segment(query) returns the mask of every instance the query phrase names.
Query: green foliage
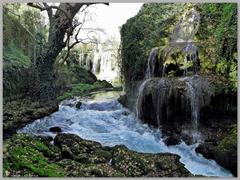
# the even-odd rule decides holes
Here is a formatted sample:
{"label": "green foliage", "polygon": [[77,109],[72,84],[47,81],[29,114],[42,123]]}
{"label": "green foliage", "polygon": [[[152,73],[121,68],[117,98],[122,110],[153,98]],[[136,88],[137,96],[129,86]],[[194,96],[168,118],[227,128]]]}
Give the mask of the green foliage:
{"label": "green foliage", "polygon": [[224,139],[220,141],[219,145],[217,146],[217,150],[221,152],[236,152],[237,150],[237,127],[232,128],[229,132],[229,133]]}
{"label": "green foliage", "polygon": [[93,84],[86,84],[82,83],[74,84],[71,88],[71,89],[66,92],[61,96],[58,97],[58,100],[61,101],[65,99],[69,99],[74,97],[75,96],[82,96],[90,93],[94,91],[102,89],[111,87],[111,84],[110,84],[105,81],[97,81]]}
{"label": "green foliage", "polygon": [[138,14],[130,19],[122,26],[121,33],[121,40],[122,70],[127,88],[131,87],[134,81],[142,80],[144,77],[144,72],[146,67],[147,58],[151,48],[165,46],[168,42],[169,34],[170,36],[172,30],[182,13],[193,6],[200,12],[200,26],[195,38],[194,41],[197,41],[196,45],[198,46],[201,65],[201,73],[207,73],[211,72],[216,73],[227,78],[229,83],[227,84],[229,90],[236,92],[236,87],[237,71],[236,67],[237,41],[237,3],[204,3],[200,4],[184,3],[175,4],[169,3],[150,3],[148,4],[144,4]]}
{"label": "green foliage", "polygon": [[3,51],[4,67],[5,68],[24,68],[29,67],[29,66],[31,63],[31,61],[29,57],[25,55],[23,51],[16,46],[12,41],[9,45],[10,46],[5,47]]}
{"label": "green foliage", "polygon": [[32,34],[34,34],[34,33],[36,30],[41,24],[41,18],[40,11],[37,9],[31,8],[25,4],[21,3],[7,3],[3,5],[4,11],[4,12],[10,15],[16,19],[24,28]]}
{"label": "green foliage", "polygon": [[3,92],[4,100],[6,100],[6,98],[12,98],[18,95],[20,95],[24,93],[28,87],[31,76],[29,76],[29,70],[31,63],[31,61],[29,57],[25,55],[21,49],[20,49],[12,42],[6,47],[4,47],[3,52]]}
{"label": "green foliage", "polygon": [[231,85],[231,89],[236,92],[237,90],[237,83],[238,79],[237,74],[237,63],[236,62],[232,63],[230,70],[229,77],[229,78]]}
{"label": "green foliage", "polygon": [[223,75],[226,71],[228,66],[225,59],[221,59],[218,63],[216,67],[216,72]]}
{"label": "green foliage", "polygon": [[33,78],[32,63],[34,55],[38,53],[34,50],[39,51],[39,47],[35,47],[33,43],[36,43],[34,39],[35,33],[37,31],[37,27],[41,27],[40,19],[41,19],[39,10],[32,10],[26,5],[18,3],[8,3],[4,4],[3,11],[3,72],[3,77],[4,101],[16,99],[21,97],[27,94],[31,90]]}
{"label": "green foliage", "polygon": [[80,96],[84,94],[84,93],[88,93],[96,89],[97,88],[93,85],[89,84],[85,84],[79,83],[80,84],[76,84],[72,86],[71,90],[69,90],[62,95],[63,96],[58,97],[58,100],[61,101],[65,99],[69,99],[74,97],[75,96]]}
{"label": "green foliage", "polygon": [[144,4],[143,6],[137,15],[130,19],[122,26],[121,31],[121,41],[122,71],[123,72],[126,85],[132,86],[131,85],[133,81],[143,79],[145,68],[146,61],[149,53],[152,48],[157,47],[163,46],[167,44],[167,40],[173,26],[177,19],[177,13],[181,12],[186,5],[186,4],[157,3],[150,3],[148,4]]}
{"label": "green foliage", "polygon": [[204,57],[201,64],[204,64],[205,59],[209,59],[213,65],[211,68],[213,72],[216,72],[221,74],[228,78],[229,77],[230,67],[232,63],[236,59],[234,56],[237,52],[237,3],[205,3],[200,5],[196,5],[201,14],[201,22],[197,37],[200,41],[204,42],[201,48],[202,53]]}

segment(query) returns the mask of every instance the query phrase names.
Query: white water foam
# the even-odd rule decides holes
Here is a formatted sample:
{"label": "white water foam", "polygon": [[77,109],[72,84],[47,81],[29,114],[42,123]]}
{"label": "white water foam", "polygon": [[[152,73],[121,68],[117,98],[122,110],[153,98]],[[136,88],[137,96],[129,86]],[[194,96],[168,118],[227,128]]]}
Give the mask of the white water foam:
{"label": "white water foam", "polygon": [[174,146],[166,146],[161,137],[161,131],[158,129],[149,127],[147,124],[144,124],[136,118],[134,114],[117,102],[116,99],[111,99],[103,100],[101,97],[101,100],[87,100],[83,102],[81,108],[77,109],[73,107],[62,105],[60,105],[59,110],[51,115],[35,121],[17,132],[22,133],[29,133],[34,135],[51,136],[55,137],[55,134],[49,132],[49,128],[55,126],[61,127],[64,133],[74,133],[82,138],[99,142],[104,146],[113,146],[122,144],[126,146],[130,149],[138,152],[151,153],[163,153],[167,152],[179,155],[181,157],[180,160],[191,173],[195,175],[213,176],[220,177],[232,177],[231,173],[220,166],[213,160],[209,160],[196,153],[195,150],[198,144],[188,146],[183,142]]}

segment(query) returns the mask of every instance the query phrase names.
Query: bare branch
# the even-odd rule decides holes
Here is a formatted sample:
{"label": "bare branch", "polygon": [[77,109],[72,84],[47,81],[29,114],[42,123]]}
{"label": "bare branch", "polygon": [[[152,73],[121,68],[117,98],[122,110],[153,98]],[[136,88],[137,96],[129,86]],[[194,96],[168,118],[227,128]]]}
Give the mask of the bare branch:
{"label": "bare branch", "polygon": [[50,23],[51,24],[53,12],[51,7],[50,9],[48,4],[43,2],[43,4],[47,11]]}
{"label": "bare branch", "polygon": [[46,11],[45,10],[49,12],[50,9],[56,9],[62,12],[62,14],[63,12],[65,16],[70,20],[71,20],[71,19],[65,11],[57,6],[48,6],[47,3],[42,3],[46,5],[43,6],[39,3],[28,3],[26,4],[32,7],[36,8],[42,11]]}
{"label": "bare branch", "polygon": [[[78,39],[78,34],[79,36],[80,31],[84,24],[86,20],[86,18],[87,12],[84,13],[83,21],[81,23],[77,24],[76,23],[76,27],[74,27],[74,29],[72,29],[71,35],[70,32],[67,36],[67,41],[66,39],[67,45],[67,53],[64,59],[64,63],[66,61],[70,54],[70,50],[77,44],[82,42],[82,41]],[[75,35],[75,41],[71,46],[70,43],[70,38],[72,34],[73,30],[78,26],[80,25],[80,27],[78,29],[77,33]]]}
{"label": "bare branch", "polygon": [[38,10],[42,11],[46,10],[43,6],[42,7],[40,3],[27,3],[27,5],[32,7],[35,8],[40,9]]}

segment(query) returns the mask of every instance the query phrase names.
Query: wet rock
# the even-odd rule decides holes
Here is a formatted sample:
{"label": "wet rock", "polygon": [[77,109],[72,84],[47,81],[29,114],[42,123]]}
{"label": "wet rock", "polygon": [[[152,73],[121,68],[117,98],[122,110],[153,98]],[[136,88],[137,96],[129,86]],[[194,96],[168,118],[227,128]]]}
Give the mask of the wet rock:
{"label": "wet rock", "polygon": [[226,137],[223,138],[214,150],[214,157],[217,162],[224,167],[229,170],[236,176],[237,176],[237,128],[235,125],[235,127],[231,129],[231,130]]}
{"label": "wet rock", "polygon": [[198,146],[195,150],[198,153],[200,153],[205,157],[209,159],[213,159],[219,164],[223,167],[229,170],[236,176],[237,176],[237,130],[236,126],[230,130],[226,135],[225,133],[225,137],[221,139],[217,139],[213,142],[209,142],[209,140],[206,141]]}
{"label": "wet rock", "polygon": [[203,143],[205,144],[200,144],[195,150],[196,152],[202,154],[205,158],[210,159],[214,159],[214,146],[210,143]]}
{"label": "wet rock", "polygon": [[23,127],[27,124],[32,122],[35,120],[43,117],[49,115],[58,110],[58,106],[57,102],[54,101],[44,105],[39,103],[40,102],[29,100],[31,99],[21,99],[23,100],[9,102],[5,104],[4,103],[3,115],[4,113],[3,120],[3,138],[5,139],[11,137],[15,132],[16,134],[16,130]]}
{"label": "wet rock", "polygon": [[118,98],[118,102],[122,104],[122,105],[126,107],[127,105],[127,96],[126,95],[122,95]]}
{"label": "wet rock", "polygon": [[53,137],[49,136],[38,136],[36,137],[42,139],[40,140],[46,143],[50,143],[53,139]]}
{"label": "wet rock", "polygon": [[176,135],[172,135],[174,136],[167,137],[164,141],[167,146],[176,145],[180,143],[180,138]]}
{"label": "wet rock", "polygon": [[58,133],[62,132],[62,129],[61,128],[56,126],[57,127],[53,127],[49,128],[49,131],[54,133]]}
{"label": "wet rock", "polygon": [[112,84],[105,80],[97,80],[94,84],[95,86],[105,88],[113,88]]}
{"label": "wet rock", "polygon": [[82,104],[82,102],[80,101],[78,101],[75,106],[77,109],[81,109],[80,108]]}
{"label": "wet rock", "polygon": [[101,144],[93,141],[84,140],[79,137],[79,136],[72,134],[59,134],[55,137],[54,142],[54,144],[59,147],[64,155],[71,159],[84,163],[92,163],[107,162],[110,160],[111,156],[107,151],[101,150]]}
{"label": "wet rock", "polygon": [[179,156],[171,154],[166,153],[160,154],[147,154],[134,152],[130,150],[129,150],[124,146],[116,146],[114,148],[112,164],[114,168],[125,174],[126,176],[131,177],[147,176],[150,177],[165,177],[170,176],[168,177],[175,176],[191,176],[191,175],[184,167],[179,161]]}

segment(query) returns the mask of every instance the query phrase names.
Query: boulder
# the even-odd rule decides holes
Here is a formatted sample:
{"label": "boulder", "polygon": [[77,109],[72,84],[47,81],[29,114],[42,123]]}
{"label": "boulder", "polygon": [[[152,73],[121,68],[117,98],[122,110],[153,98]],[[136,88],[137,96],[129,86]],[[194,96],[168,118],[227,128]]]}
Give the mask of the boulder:
{"label": "boulder", "polygon": [[62,132],[62,129],[59,127],[56,126],[54,127],[49,128],[49,131],[54,133],[58,133]]}
{"label": "boulder", "polygon": [[78,101],[75,106],[77,109],[81,109],[80,108],[82,104],[82,102],[80,101]]}
{"label": "boulder", "polygon": [[54,144],[51,144],[50,142],[37,137],[33,137],[23,134],[18,134],[4,142],[3,149],[3,175],[9,177],[23,176],[34,177],[44,176],[45,177],[96,177],[176,177],[187,177],[192,175],[179,161],[180,157],[177,155],[166,153],[153,154],[145,153],[140,153],[129,150],[126,146],[120,145],[112,147],[104,147],[99,143],[93,141],[85,140],[73,134],[58,134],[54,139]]}
{"label": "boulder", "polygon": [[180,139],[179,136],[175,135],[173,135],[168,137],[167,137],[164,141],[167,146],[176,145],[180,143]]}
{"label": "boulder", "polygon": [[[175,77],[169,78],[152,78],[147,80],[141,85],[140,90],[137,102],[137,106],[139,117],[150,124],[158,126],[165,126],[170,125],[171,127],[174,123],[178,124],[182,124],[184,122],[192,123],[192,114],[191,109],[195,108],[196,112],[199,113],[201,108],[209,104],[211,96],[214,94],[214,88],[209,81],[209,77],[204,77],[195,75],[195,76],[180,78]],[[144,85],[144,87],[141,86]]]}
{"label": "boulder", "polygon": [[198,146],[195,150],[197,153],[201,153],[204,157],[211,159],[213,159],[219,164],[225,168],[229,170],[233,173],[233,175],[237,176],[237,128],[235,127],[228,132],[223,139],[219,140],[216,138],[215,142],[208,142],[206,141]]}

